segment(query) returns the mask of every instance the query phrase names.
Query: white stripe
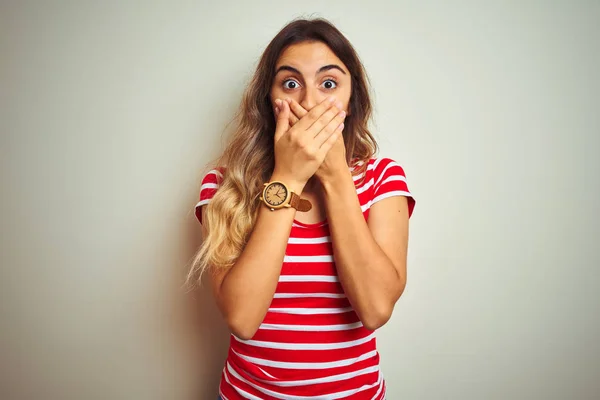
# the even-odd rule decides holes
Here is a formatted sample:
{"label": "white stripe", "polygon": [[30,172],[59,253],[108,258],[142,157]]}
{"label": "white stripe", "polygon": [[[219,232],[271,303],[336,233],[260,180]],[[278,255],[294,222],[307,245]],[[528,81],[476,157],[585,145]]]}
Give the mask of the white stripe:
{"label": "white stripe", "polygon": [[346,294],[328,293],[275,293],[273,298],[278,298],[283,299],[288,298],[346,298]]}
{"label": "white stripe", "polygon": [[225,396],[224,396],[222,392],[219,390],[219,395],[222,399],[223,400],[230,400]]}
{"label": "white stripe", "polygon": [[264,341],[248,340],[243,340],[234,335],[232,336],[239,342],[247,345],[264,348],[286,350],[327,350],[342,349],[361,345],[367,343],[375,338],[375,331],[369,335],[360,339],[350,341],[333,343],[288,343]]}
{"label": "white stripe", "polygon": [[221,172],[215,169],[213,169],[209,171],[206,175],[213,174],[218,176],[222,178],[223,176]]}
{"label": "white stripe", "polygon": [[390,191],[392,192],[387,192],[378,196],[373,199],[372,204],[374,204],[379,201],[390,197],[397,196],[402,196],[411,197],[411,193],[404,191]]}
{"label": "white stripe", "polygon": [[358,322],[349,324],[325,325],[299,325],[277,324],[272,324],[264,323],[260,325],[259,329],[268,330],[297,331],[309,331],[314,332],[335,331],[339,331],[350,330],[362,327],[363,326],[362,322]]}
{"label": "white stripe", "polygon": [[269,377],[273,379],[277,379],[276,377],[270,374],[262,368],[258,367],[257,365],[256,368],[257,368],[263,373]]}
{"label": "white stripe", "polygon": [[366,171],[358,175],[353,176],[353,181],[355,182],[359,180],[369,171],[370,171],[374,170],[376,165],[377,161],[373,164],[370,164],[367,166]]}
{"label": "white stripe", "polygon": [[208,203],[210,199],[204,199],[206,200],[202,200],[198,202],[195,208],[201,207],[202,206],[208,204]]}
{"label": "white stripe", "polygon": [[206,183],[202,185],[200,190],[211,189],[218,189],[218,185],[215,183]]}
{"label": "white stripe", "polygon": [[331,237],[329,236],[324,236],[326,237],[308,238],[300,238],[290,237],[288,240],[288,244],[313,244],[326,243],[331,242]]}
{"label": "white stripe", "polygon": [[323,275],[279,275],[279,282],[339,282],[339,278],[337,276]]}
{"label": "white stripe", "polygon": [[373,169],[376,169],[378,165],[383,159],[384,158],[376,158],[376,159],[373,164]]}
{"label": "white stripe", "polygon": [[373,177],[370,179],[360,187],[356,189],[357,195],[362,193],[374,185],[374,179]]}
{"label": "white stripe", "polygon": [[255,377],[256,380],[261,382],[275,386],[284,387],[300,386],[304,386],[316,384],[336,382],[359,376],[379,371],[379,365],[368,367],[361,370],[335,375],[319,378],[309,379],[305,380],[285,381],[272,381],[260,379]]}
{"label": "white stripe", "polygon": [[235,350],[231,349],[231,351],[244,360],[258,365],[262,365],[270,367],[286,369],[298,369],[309,370],[333,368],[348,366],[368,359],[377,355],[377,351],[375,350],[365,353],[355,358],[341,360],[329,362],[285,362],[275,361],[253,357],[248,356],[237,353]]}
{"label": "white stripe", "polygon": [[333,262],[333,256],[331,255],[308,256],[291,256],[285,255],[284,258],[284,262],[308,263],[313,262],[311,263],[324,262]]}
{"label": "white stripe", "polygon": [[227,368],[225,368],[224,371],[224,376],[227,383],[239,394],[243,396],[247,396],[244,398],[251,400],[262,400],[261,398],[257,397],[250,393],[245,391],[244,390],[237,387],[229,380]]}
{"label": "white stripe", "polygon": [[365,172],[362,173],[353,177],[353,181],[355,181],[355,182],[359,180],[364,176],[366,172],[374,170],[377,163],[377,161],[374,162],[376,163],[370,164],[368,165]]}
{"label": "white stripe", "polygon": [[385,167],[384,169],[379,176],[379,177],[375,185],[377,189],[380,185],[380,182],[381,180],[384,176],[386,171],[391,167],[399,167],[401,168],[399,164],[398,164],[394,161],[390,161]]}
{"label": "white stripe", "polygon": [[[353,181],[355,182],[362,178],[364,175],[364,173],[361,173],[361,174],[354,176],[353,177]],[[369,168],[367,169],[370,169],[370,165]]]}
{"label": "white stripe", "polygon": [[228,368],[227,372],[248,385],[261,392],[273,397],[286,400],[304,400],[308,399],[317,400],[323,400],[336,399],[353,395],[361,391],[369,389],[379,384],[379,378],[376,383],[369,385],[364,385],[361,387],[356,389],[348,390],[342,392],[332,393],[326,395],[310,396],[299,396],[284,394],[263,388],[249,381],[241,376],[228,364]]}
{"label": "white stripe", "polygon": [[344,308],[269,308],[268,311],[274,313],[279,313],[299,315],[326,314],[337,314],[349,312],[353,310],[352,307],[346,307]]}
{"label": "white stripe", "polygon": [[392,175],[388,177],[378,186],[382,186],[384,184],[394,181],[398,181],[405,182],[406,184],[406,179],[404,176],[398,175]]}
{"label": "white stripe", "polygon": [[[380,384],[378,389],[374,396],[373,396],[371,400],[376,400],[379,395],[384,387],[383,383],[382,385],[383,379],[383,375],[380,369],[378,379],[378,383]],[[384,399],[384,396],[383,397]]]}
{"label": "white stripe", "polygon": [[372,200],[369,200],[368,202],[363,205],[361,205],[361,210],[363,213],[368,209],[370,208],[372,204]]}

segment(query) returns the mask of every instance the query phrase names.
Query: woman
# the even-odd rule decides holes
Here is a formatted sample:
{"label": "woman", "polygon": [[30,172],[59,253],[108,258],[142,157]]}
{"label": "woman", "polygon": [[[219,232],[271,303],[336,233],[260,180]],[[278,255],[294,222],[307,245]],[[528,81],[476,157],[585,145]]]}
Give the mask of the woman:
{"label": "woman", "polygon": [[374,330],[386,323],[406,284],[406,257],[408,237],[408,220],[414,206],[402,168],[390,158],[374,158],[378,146],[367,128],[371,107],[363,65],[348,40],[326,20],[295,20],[279,32],[265,50],[242,102],[235,134],[215,167],[203,177],[196,214],[203,227],[203,242],[187,280],[200,280],[201,272],[208,270],[216,302],[231,331],[230,346],[219,389],[221,399],[385,399],[385,384],[380,370]]}

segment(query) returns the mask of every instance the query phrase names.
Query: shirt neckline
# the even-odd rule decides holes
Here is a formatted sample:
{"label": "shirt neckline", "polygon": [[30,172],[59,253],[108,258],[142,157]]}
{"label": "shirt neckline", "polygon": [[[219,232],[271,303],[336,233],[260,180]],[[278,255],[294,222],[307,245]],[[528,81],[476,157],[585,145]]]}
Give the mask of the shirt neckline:
{"label": "shirt neckline", "polygon": [[293,221],[295,225],[299,226],[299,227],[311,229],[316,228],[318,228],[327,224],[328,223],[327,219],[325,219],[319,222],[309,224],[301,222],[295,219]]}

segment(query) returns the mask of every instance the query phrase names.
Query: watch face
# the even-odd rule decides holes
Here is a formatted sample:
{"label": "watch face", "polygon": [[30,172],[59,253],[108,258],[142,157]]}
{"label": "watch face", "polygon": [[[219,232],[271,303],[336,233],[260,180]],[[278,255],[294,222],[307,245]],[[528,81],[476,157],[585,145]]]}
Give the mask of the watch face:
{"label": "watch face", "polygon": [[278,206],[282,204],[286,200],[288,193],[286,187],[280,183],[274,182],[267,186],[265,192],[265,199],[270,205],[274,206]]}

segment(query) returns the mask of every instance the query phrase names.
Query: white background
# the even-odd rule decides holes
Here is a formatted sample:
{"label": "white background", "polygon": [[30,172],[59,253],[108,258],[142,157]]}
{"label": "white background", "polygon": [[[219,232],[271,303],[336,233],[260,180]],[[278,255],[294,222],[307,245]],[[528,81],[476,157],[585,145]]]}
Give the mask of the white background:
{"label": "white background", "polygon": [[600,399],[600,308],[599,293],[600,129],[600,3],[596,1],[326,1],[178,2],[6,1],[0,6],[1,240],[1,399],[214,399],[227,344],[227,331],[207,292],[185,297],[179,288],[188,261],[199,244],[199,227],[192,214],[204,168],[222,150],[223,134],[263,48],[285,23],[298,16],[327,16],[353,42],[371,77],[376,111],[374,130],[384,156],[395,158],[405,169],[417,203],[411,226],[408,284],[392,319],[377,335],[390,399]]}

